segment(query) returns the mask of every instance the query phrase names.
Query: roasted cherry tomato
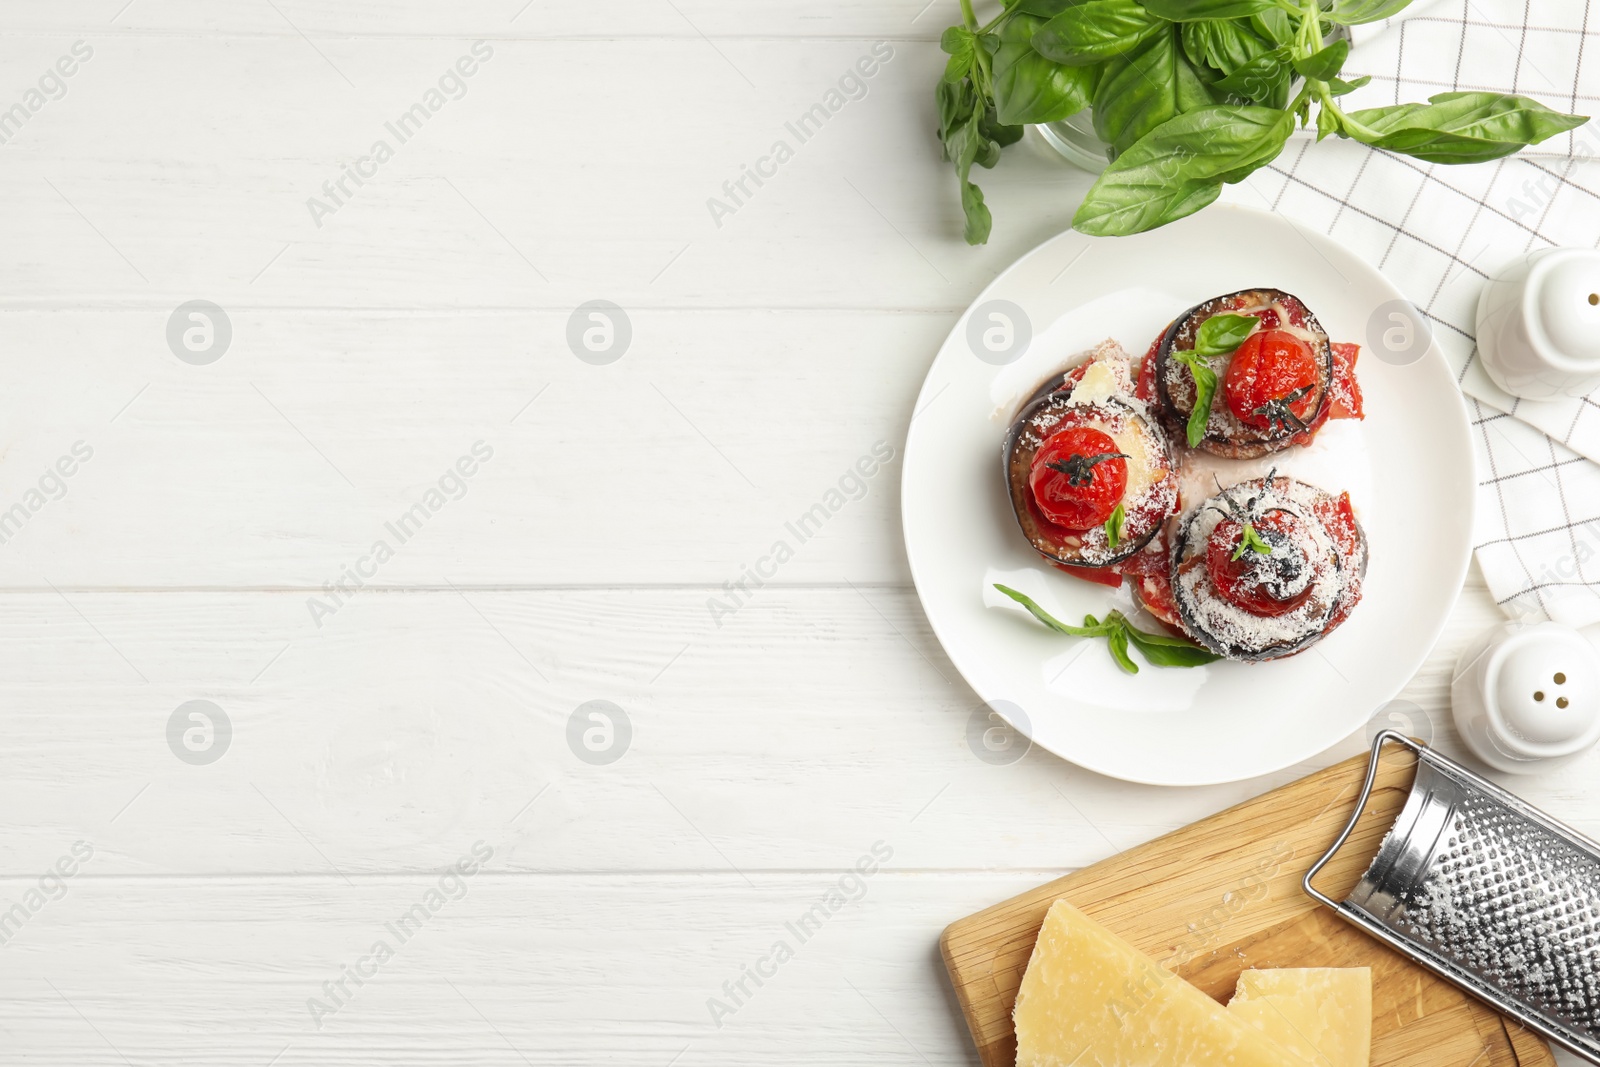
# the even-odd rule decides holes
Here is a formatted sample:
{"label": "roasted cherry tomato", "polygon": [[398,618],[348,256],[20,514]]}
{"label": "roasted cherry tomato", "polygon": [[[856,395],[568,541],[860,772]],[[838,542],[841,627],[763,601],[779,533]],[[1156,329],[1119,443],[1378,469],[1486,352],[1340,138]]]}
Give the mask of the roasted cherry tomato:
{"label": "roasted cherry tomato", "polygon": [[1127,481],[1126,456],[1119,452],[1114,440],[1101,430],[1087,426],[1076,426],[1054,433],[1036,453],[1030,470],[1029,485],[1039,511],[1048,521],[1069,531],[1085,531],[1104,524],[1124,495]]}
{"label": "roasted cherry tomato", "polygon": [[1282,330],[1261,330],[1247,338],[1234,354],[1224,381],[1224,392],[1228,406],[1235,416],[1248,426],[1259,429],[1303,429],[1313,414],[1318,399],[1316,387],[1320,377],[1317,359],[1310,345],[1293,334]]}
{"label": "roasted cherry tomato", "polygon": [[1223,519],[1213,530],[1206,548],[1206,567],[1213,584],[1222,598],[1252,614],[1263,617],[1276,617],[1292,611],[1307,599],[1312,590],[1311,575],[1305,571],[1313,565],[1298,546],[1302,541],[1303,533],[1301,521],[1286,511],[1271,511],[1252,523],[1258,537],[1273,550],[1264,554],[1253,548],[1239,549],[1244,536],[1243,524],[1233,519]]}

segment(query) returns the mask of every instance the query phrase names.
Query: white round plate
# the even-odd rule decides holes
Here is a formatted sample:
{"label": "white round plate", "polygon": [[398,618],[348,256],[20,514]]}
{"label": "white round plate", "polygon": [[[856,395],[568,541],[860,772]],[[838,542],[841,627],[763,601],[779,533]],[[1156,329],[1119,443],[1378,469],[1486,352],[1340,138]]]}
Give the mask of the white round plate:
{"label": "white round plate", "polygon": [[[1331,240],[1267,213],[1219,204],[1170,226],[1129,238],[1091,238],[1070,231],[1043,244],[1000,275],[958,322],[929,370],[910,426],[903,471],[903,519],[909,562],[928,618],[951,660],[981,698],[1041,747],[1095,772],[1135,782],[1168,785],[1214,784],[1260,776],[1309,758],[1355,732],[1409,681],[1429,653],[1455,603],[1470,560],[1474,466],[1468,412],[1438,346],[1406,364],[1378,358],[1368,343],[1370,326],[1392,330],[1401,293],[1371,265]],[[1268,664],[1221,662],[1190,670],[1142,665],[1137,676],[1119,670],[1102,641],[1071,638],[1047,630],[992,587],[998,581],[1030,594],[1055,616],[1073,624],[1116,607],[1132,614],[1131,596],[1061,574],[1033,553],[1016,526],[1003,482],[1000,451],[1009,423],[1032,388],[1072,357],[1110,336],[1138,357],[1172,318],[1206,298],[1252,287],[1282,288],[1304,300],[1334,340],[1361,344],[1357,374],[1365,399],[1366,420],[1330,422],[1310,448],[1295,448],[1260,461],[1218,463],[1225,484],[1262,474],[1271,466],[1336,493],[1347,490],[1370,540],[1371,558],[1362,601],[1344,625],[1305,653]],[[1031,332],[1025,350],[1005,364],[1006,318],[991,317],[997,299],[1021,309],[1008,344]]]}

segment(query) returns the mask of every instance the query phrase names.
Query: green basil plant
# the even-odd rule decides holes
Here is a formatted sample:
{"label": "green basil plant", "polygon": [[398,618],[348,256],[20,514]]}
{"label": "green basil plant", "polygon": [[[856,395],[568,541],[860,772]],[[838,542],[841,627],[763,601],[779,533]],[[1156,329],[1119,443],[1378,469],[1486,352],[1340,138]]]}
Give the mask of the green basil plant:
{"label": "green basil plant", "polygon": [[1340,78],[1350,44],[1336,37],[1336,28],[1391,18],[1411,0],[1007,0],[997,17],[980,26],[969,0],[961,0],[964,23],[944,30],[940,48],[951,57],[936,90],[944,155],[956,168],[968,243],[986,243],[993,223],[981,191],[972,180],[973,165],[991,168],[1028,125],[1063,120],[1091,106],[1095,132],[1110,148],[1112,160],[1073,217],[1074,228],[1092,235],[1126,235],[1160,227],[1215,201],[1224,183],[1236,183],[1278,156],[1294,128],[1315,122],[1319,140],[1331,134],[1430,162],[1469,163],[1496,159],[1581,125],[1588,117],[1562,114],[1524,96],[1482,92],[1442,92],[1426,102],[1344,112],[1336,101],[1370,80]]}

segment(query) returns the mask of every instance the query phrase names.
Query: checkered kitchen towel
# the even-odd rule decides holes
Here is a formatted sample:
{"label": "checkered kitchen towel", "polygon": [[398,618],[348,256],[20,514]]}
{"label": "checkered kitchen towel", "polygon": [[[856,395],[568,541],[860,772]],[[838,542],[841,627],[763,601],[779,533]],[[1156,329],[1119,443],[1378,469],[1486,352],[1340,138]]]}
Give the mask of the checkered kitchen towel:
{"label": "checkered kitchen towel", "polygon": [[1475,423],[1480,481],[1477,503],[1477,556],[1496,600],[1513,616],[1547,617],[1578,625],[1600,622],[1600,396],[1552,401],[1522,401],[1499,390],[1481,369],[1473,338],[1476,304],[1483,282],[1515,257],[1545,245],[1600,247],[1600,3],[1589,0],[1417,0],[1398,19],[1358,28],[1346,75],[1372,74],[1372,82],[1347,99],[1349,109],[1423,100],[1436,93],[1460,90],[1517,91],[1561,110],[1597,116],[1594,122],[1504,160],[1468,166],[1435,165],[1334,139],[1313,146],[1310,136],[1298,135],[1276,162],[1226,194],[1237,203],[1262,204],[1332,236],[1379,267],[1427,317],[1434,336],[1456,369]]}

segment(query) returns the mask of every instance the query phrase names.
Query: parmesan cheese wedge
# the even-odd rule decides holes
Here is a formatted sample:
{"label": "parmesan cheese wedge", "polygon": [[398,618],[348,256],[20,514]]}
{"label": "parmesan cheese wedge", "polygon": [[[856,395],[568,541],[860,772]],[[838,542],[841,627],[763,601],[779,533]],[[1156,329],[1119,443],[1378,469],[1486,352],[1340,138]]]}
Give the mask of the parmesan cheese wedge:
{"label": "parmesan cheese wedge", "polygon": [[1018,1045],[1017,1067],[1307,1067],[1304,1061],[1061,899],[1049,909],[1021,985],[1013,1015]]}
{"label": "parmesan cheese wedge", "polygon": [[1371,973],[1369,968],[1293,969],[1249,970],[1242,972],[1227,1012],[1246,1022],[1288,1050],[1317,1067],[1369,1067],[1372,1023]]}

